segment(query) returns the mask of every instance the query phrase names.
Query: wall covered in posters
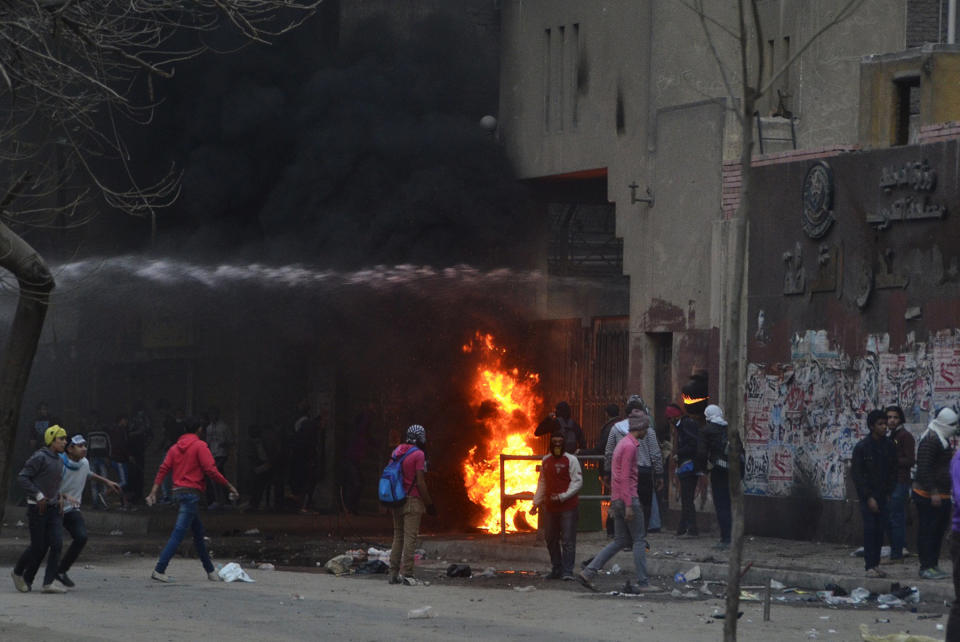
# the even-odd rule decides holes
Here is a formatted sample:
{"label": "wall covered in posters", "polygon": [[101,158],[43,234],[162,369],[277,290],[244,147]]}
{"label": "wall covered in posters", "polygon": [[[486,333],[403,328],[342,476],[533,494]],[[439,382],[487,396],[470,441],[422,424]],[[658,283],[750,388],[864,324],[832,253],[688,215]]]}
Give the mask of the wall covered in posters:
{"label": "wall covered in posters", "polygon": [[745,482],[747,494],[777,496],[811,493],[826,499],[843,499],[846,495],[847,462],[857,441],[867,434],[865,419],[870,410],[896,403],[904,409],[908,429],[918,437],[940,407],[960,407],[960,331],[937,332],[927,343],[917,343],[904,352],[890,352],[888,335],[869,335],[862,356],[852,358],[838,351],[824,348],[829,342],[824,333],[810,331],[792,341],[792,357],[789,362],[773,365],[749,364],[748,369],[745,438],[746,461]]}

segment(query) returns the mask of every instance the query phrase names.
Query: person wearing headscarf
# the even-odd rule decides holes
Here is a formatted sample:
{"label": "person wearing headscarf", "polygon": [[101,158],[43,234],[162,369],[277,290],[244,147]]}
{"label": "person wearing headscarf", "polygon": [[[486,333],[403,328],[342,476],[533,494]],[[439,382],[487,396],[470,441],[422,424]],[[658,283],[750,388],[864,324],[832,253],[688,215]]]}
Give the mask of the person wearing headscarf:
{"label": "person wearing headscarf", "polygon": [[920,438],[917,450],[916,473],[911,496],[918,510],[918,552],[920,577],[927,579],[944,579],[949,575],[938,568],[942,540],[950,521],[951,509],[951,488],[950,463],[954,453],[950,438],[956,434],[960,419],[955,411],[944,407],[930,423]]}
{"label": "person wearing headscarf", "polygon": [[720,533],[719,547],[725,548],[729,546],[731,537],[731,503],[729,489],[729,460],[728,423],[724,418],[722,410],[719,406],[711,404],[706,407],[704,415],[706,422],[703,429],[698,456],[700,460],[699,467],[705,470],[709,468],[712,496]]}

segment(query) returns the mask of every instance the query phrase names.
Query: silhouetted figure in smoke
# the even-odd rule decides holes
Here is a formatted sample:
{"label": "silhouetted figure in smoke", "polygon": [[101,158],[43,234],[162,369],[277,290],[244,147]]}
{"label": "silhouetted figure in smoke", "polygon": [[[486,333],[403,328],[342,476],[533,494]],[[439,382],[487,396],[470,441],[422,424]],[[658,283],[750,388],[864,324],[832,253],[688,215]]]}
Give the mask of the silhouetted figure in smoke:
{"label": "silhouetted figure in smoke", "polygon": [[291,440],[292,451],[296,456],[291,460],[297,463],[291,472],[291,487],[297,499],[297,504],[301,513],[306,513],[312,501],[315,488],[317,482],[320,463],[319,456],[319,443],[321,431],[320,418],[311,417],[309,404],[303,403],[299,409],[301,415],[294,424]]}
{"label": "silhouetted figure in smoke", "polygon": [[30,436],[30,446],[31,450],[35,450],[40,447],[44,440],[44,434],[48,427],[57,422],[50,416],[48,407],[45,402],[40,402],[37,407],[35,418],[31,425]]}
{"label": "silhouetted figure in smoke", "polygon": [[[111,467],[110,462],[111,441],[110,436],[110,430],[104,425],[96,411],[91,411],[90,416],[87,422],[86,433],[88,448],[87,456],[90,464],[91,471],[98,476],[106,478]],[[106,488],[98,481],[94,480],[91,485],[92,499],[92,505],[94,509],[106,508],[107,506],[104,495]],[[122,488],[117,494],[122,497]]]}
{"label": "silhouetted figure in smoke", "polygon": [[349,513],[358,514],[361,494],[363,490],[364,478],[363,470],[370,453],[372,442],[371,436],[374,417],[373,408],[370,406],[361,411],[354,420],[353,428],[350,434],[343,459],[341,489],[344,509]]}
{"label": "silhouetted figure in smoke", "polygon": [[[160,450],[165,453],[179,438],[186,430],[185,417],[185,411],[181,408],[177,408],[172,415],[167,415],[164,419],[162,439],[160,441]],[[172,488],[172,481],[170,475],[167,475],[161,486],[161,498],[160,503],[168,503],[173,500],[171,494]]]}
{"label": "silhouetted figure in smoke", "polygon": [[153,437],[152,424],[144,402],[140,400],[135,405],[129,422],[128,435],[129,471],[129,486],[130,496],[134,503],[139,503],[144,494],[145,456],[146,450]]}
{"label": "silhouetted figure in smoke", "polygon": [[[223,475],[230,451],[233,445],[233,439],[230,428],[221,418],[219,408],[215,406],[209,410],[209,423],[206,429],[205,439],[213,457],[218,471]],[[224,486],[208,481],[207,496],[208,510],[217,510],[226,503]]]}
{"label": "silhouetted figure in smoke", "polygon": [[281,446],[276,429],[270,426],[259,426],[255,425],[250,427],[249,433],[252,440],[250,454],[250,468],[253,474],[253,481],[251,491],[250,506],[251,510],[260,510],[262,501],[263,509],[270,508],[272,491],[277,493],[273,508],[278,509],[282,507],[283,492],[283,479]]}
{"label": "silhouetted figure in smoke", "polygon": [[546,435],[552,435],[558,432],[564,436],[564,447],[566,452],[575,454],[586,448],[586,441],[581,427],[572,417],[571,406],[565,401],[560,401],[555,408],[555,412],[543,420],[535,430],[535,435],[539,436]]}
{"label": "silhouetted figure in smoke", "polygon": [[123,509],[125,509],[129,501],[130,497],[129,465],[130,457],[128,446],[129,422],[128,418],[124,413],[117,417],[115,424],[109,430],[110,453],[109,457],[117,482],[124,491],[120,494]]}

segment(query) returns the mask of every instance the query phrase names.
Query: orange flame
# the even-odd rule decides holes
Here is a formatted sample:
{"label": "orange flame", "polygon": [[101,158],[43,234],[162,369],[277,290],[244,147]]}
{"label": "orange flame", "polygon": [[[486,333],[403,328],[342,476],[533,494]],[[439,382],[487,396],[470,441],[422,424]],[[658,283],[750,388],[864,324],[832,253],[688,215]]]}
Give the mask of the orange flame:
{"label": "orange flame", "polygon": [[681,397],[683,403],[687,405],[693,404],[709,400],[709,397],[698,398],[694,398],[690,397],[685,394],[682,394]]}
{"label": "orange flame", "polygon": [[[484,515],[478,527],[492,533],[500,533],[500,454],[531,455],[535,453],[528,441],[534,442],[535,418],[541,414],[543,402],[536,390],[540,376],[535,373],[521,373],[517,367],[508,368],[502,364],[507,350],[496,346],[493,335],[478,332],[471,342],[461,347],[465,354],[475,354],[478,360],[476,375],[469,393],[471,405],[485,429],[486,440],[472,448],[463,464],[463,470],[468,498],[474,503],[484,508]],[[534,493],[538,480],[537,461],[505,461],[504,472],[506,494]],[[537,518],[528,514],[533,502],[529,500],[518,500],[507,508],[505,519],[507,532],[517,532],[517,522],[525,521],[532,528],[536,528]]]}

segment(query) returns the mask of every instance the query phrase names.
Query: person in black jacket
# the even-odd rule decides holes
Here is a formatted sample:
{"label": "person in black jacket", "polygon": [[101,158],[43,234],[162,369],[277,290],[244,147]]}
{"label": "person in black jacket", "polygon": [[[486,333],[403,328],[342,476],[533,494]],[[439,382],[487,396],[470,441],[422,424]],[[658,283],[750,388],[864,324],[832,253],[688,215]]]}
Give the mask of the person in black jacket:
{"label": "person in black jacket", "polygon": [[943,579],[950,576],[938,568],[941,544],[951,517],[951,486],[950,464],[954,451],[949,440],[957,432],[958,416],[951,408],[943,408],[928,425],[919,442],[916,461],[916,474],[912,492],[912,497],[918,511],[918,552],[920,577],[927,579]]}
{"label": "person in black jacket", "polygon": [[860,504],[864,535],[864,556],[867,577],[886,577],[886,573],[879,569],[880,555],[885,529],[888,519],[888,501],[896,483],[897,452],[892,443],[885,438],[887,430],[885,411],[873,410],[867,415],[867,425],[870,433],[856,445],[853,451],[851,473]]}
{"label": "person in black jacket", "polygon": [[704,471],[697,463],[697,455],[700,445],[701,430],[704,419],[702,414],[692,416],[688,414],[680,418],[677,424],[676,473],[679,480],[681,500],[681,517],[677,532],[678,536],[684,535],[695,536],[699,535],[696,519],[696,513],[694,503],[697,485],[700,477]]}

